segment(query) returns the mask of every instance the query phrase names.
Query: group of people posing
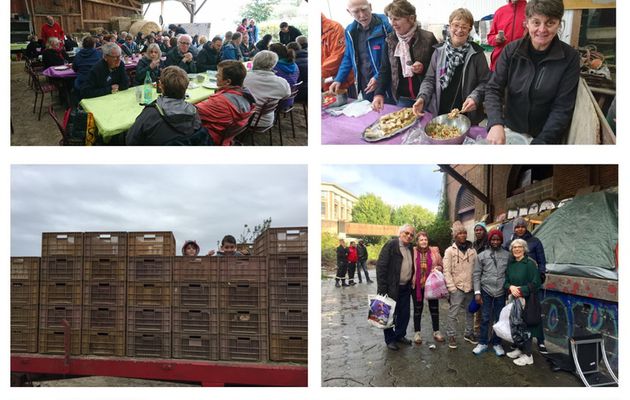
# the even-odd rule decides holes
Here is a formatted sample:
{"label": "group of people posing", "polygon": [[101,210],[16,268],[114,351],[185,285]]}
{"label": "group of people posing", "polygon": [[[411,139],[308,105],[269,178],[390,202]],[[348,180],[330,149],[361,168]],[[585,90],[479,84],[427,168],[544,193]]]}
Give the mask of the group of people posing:
{"label": "group of people posing", "polygon": [[[308,46],[307,39],[300,31],[286,23],[281,23],[280,38],[288,43],[271,43],[271,35],[266,35],[259,42],[260,47],[249,44],[249,37],[257,38],[258,30],[253,19],[245,26],[245,19],[235,33],[227,32],[225,38],[217,36],[205,43],[200,38],[201,50],[193,46],[193,39],[180,27],[173,25],[171,38],[166,31],[162,36],[175,44],[166,52],[153,35],[149,35],[140,47],[129,34],[122,43],[116,42],[116,36],[110,34],[97,49],[98,41],[92,36],[86,36],[71,65],[77,75],[71,88],[75,105],[82,99],[102,96],[127,89],[131,86],[144,84],[149,79],[156,84],[160,96],[142,112],[126,135],[125,144],[130,145],[168,145],[177,144],[200,145],[231,145],[236,132],[247,125],[256,108],[275,101],[281,110],[291,107],[295,98],[306,98]],[[205,100],[195,105],[185,102],[189,81],[188,74],[216,71],[217,92]],[[45,50],[45,67],[64,64],[66,60],[59,36],[65,37],[60,27],[48,40],[49,49]],[[128,54],[142,54],[135,70],[135,78],[131,82],[122,57]],[[272,127],[276,112],[270,108],[257,121],[257,128]],[[249,73],[243,62],[251,59],[252,65]],[[56,54],[48,58],[47,53]]]}
{"label": "group of people posing", "polygon": [[348,94],[371,101],[373,110],[381,111],[385,103],[412,108],[417,117],[429,112],[434,116],[446,114],[456,108],[467,115],[474,125],[487,118],[488,142],[496,144],[506,144],[506,128],[532,138],[531,144],[555,144],[563,142],[571,124],[580,74],[579,53],[558,38],[564,12],[563,0],[508,0],[508,4],[496,10],[490,31],[487,36],[488,43],[494,47],[489,66],[483,48],[470,38],[475,23],[472,13],[464,8],[458,8],[450,14],[447,34],[440,43],[433,33],[420,27],[415,5],[406,0],[395,0],[386,6],[383,14],[373,13],[369,0],[347,0],[347,10],[355,20],[345,28],[322,15],[322,70],[323,90],[338,93],[349,90]]}
{"label": "group of people posing", "polygon": [[[465,314],[464,340],[476,346],[471,350],[478,356],[491,348],[498,357],[506,355],[501,339],[493,332],[492,325],[497,322],[507,298],[527,300],[531,296],[540,296],[539,290],[545,281],[546,263],[542,243],[529,232],[526,221],[522,218],[514,220],[514,232],[510,240],[504,240],[502,231],[495,229],[487,231],[484,223],[475,224],[475,242],[467,241],[467,230],[458,220],[452,226],[453,242],[441,255],[439,248],[429,246],[429,238],[425,231],[416,233],[413,226],[405,225],[400,228],[398,237],[387,242],[382,248],[376,266],[377,294],[386,295],[395,300],[394,327],[384,330],[385,343],[390,350],[399,350],[401,345],[422,344],[421,320],[426,281],[431,271],[438,270],[443,273],[448,291],[448,316],[445,338],[439,330],[439,299],[428,299],[432,325],[432,337],[437,342],[446,342],[450,349],[458,348],[457,322],[461,312]],[[532,338],[536,338],[539,353],[547,353],[542,325],[527,325],[530,338],[509,351],[507,355],[518,366],[533,365],[532,348]],[[480,306],[481,319],[478,334],[474,328],[474,314],[468,311],[473,302]],[[413,340],[406,338],[411,303],[413,303],[414,336]]]}

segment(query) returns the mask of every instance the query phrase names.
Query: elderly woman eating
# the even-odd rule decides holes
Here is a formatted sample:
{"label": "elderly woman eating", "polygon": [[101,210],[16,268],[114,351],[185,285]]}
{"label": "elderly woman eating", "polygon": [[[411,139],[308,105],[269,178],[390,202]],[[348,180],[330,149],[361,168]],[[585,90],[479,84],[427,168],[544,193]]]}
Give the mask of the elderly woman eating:
{"label": "elderly woman eating", "polygon": [[489,77],[489,68],[482,48],[475,43],[468,40],[474,21],[472,13],[468,9],[460,8],[451,13],[449,20],[450,37],[442,44],[437,46],[432,58],[425,78],[422,83],[417,100],[413,106],[414,115],[422,116],[425,109],[435,116],[449,113],[457,107],[462,112],[467,113],[472,123],[477,124],[485,117],[482,108],[486,83]]}
{"label": "elderly woman eating", "polygon": [[558,36],[564,12],[563,0],[530,0],[526,7],[526,36],[507,45],[501,54],[494,73],[486,87],[486,111],[488,115],[488,142],[496,144],[504,144],[506,140],[505,128],[531,136],[533,144],[559,144],[570,126],[576,99],[580,68],[578,52],[560,40]]}
{"label": "elderly woman eating", "polygon": [[[522,298],[526,299],[531,295],[536,296],[541,285],[540,276],[536,264],[531,258],[527,257],[528,250],[526,241],[522,239],[514,239],[510,245],[510,250],[514,258],[507,266],[504,288],[518,301]],[[538,337],[542,327],[540,323],[536,325],[528,325],[527,329],[531,334],[528,339],[514,350],[507,353],[508,357],[514,359],[514,363],[519,366],[529,365],[533,364],[533,358],[531,349],[532,345],[532,336]]]}
{"label": "elderly woman eating", "polygon": [[394,31],[387,36],[383,51],[380,71],[372,107],[376,111],[382,111],[385,96],[390,90],[393,97],[400,107],[411,107],[414,103],[428,68],[437,40],[431,32],[421,29],[417,19],[415,7],[406,0],[396,0],[385,7],[384,11],[389,19]]}
{"label": "elderly woman eating", "polygon": [[148,72],[152,82],[157,82],[164,64],[161,60],[162,53],[158,44],[154,43],[149,44],[146,52],[139,62],[136,68],[136,74],[135,78],[136,84],[140,85],[144,83],[147,72]]}

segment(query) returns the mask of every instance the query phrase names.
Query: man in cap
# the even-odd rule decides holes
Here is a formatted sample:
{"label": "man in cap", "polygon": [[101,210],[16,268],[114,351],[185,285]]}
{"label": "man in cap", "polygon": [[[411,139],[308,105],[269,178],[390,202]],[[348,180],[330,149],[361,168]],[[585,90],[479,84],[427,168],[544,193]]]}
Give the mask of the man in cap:
{"label": "man in cap", "polygon": [[473,246],[477,253],[478,254],[485,250],[489,247],[487,229],[486,224],[482,221],[475,224],[474,229],[475,239],[473,243]]}
{"label": "man in cap", "polygon": [[415,230],[413,226],[406,224],[399,228],[399,237],[388,241],[382,248],[376,265],[377,283],[377,294],[386,295],[396,301],[396,306],[394,314],[394,327],[384,330],[385,341],[389,350],[399,350],[398,343],[409,345],[413,342],[405,337],[410,316],[411,285],[414,273],[414,267],[412,246]]}
{"label": "man in cap", "polygon": [[[497,322],[501,311],[505,304],[505,295],[503,286],[505,282],[505,278],[507,266],[510,255],[508,251],[502,248],[503,239],[503,235],[501,231],[497,229],[492,229],[488,235],[489,241],[489,247],[485,250],[478,254],[475,264],[473,275],[473,283],[475,300],[477,304],[481,305],[481,310],[482,316],[481,321],[479,343],[473,350],[474,354],[478,355],[488,350],[490,320],[491,322],[491,315],[493,324]],[[499,357],[505,355],[505,352],[501,345],[501,338],[492,332],[492,343],[494,352]]]}
{"label": "man in cap", "polygon": [[467,231],[463,224],[459,221],[455,221],[452,227],[452,232],[454,241],[452,245],[446,249],[443,259],[444,276],[449,294],[449,305],[447,327],[448,346],[452,349],[457,349],[456,330],[456,323],[461,310],[465,313],[466,322],[464,336],[464,340],[474,344],[478,343],[473,331],[473,315],[467,312],[467,308],[473,299],[473,283],[472,276],[475,262],[477,258],[477,254],[471,242],[467,240]]}

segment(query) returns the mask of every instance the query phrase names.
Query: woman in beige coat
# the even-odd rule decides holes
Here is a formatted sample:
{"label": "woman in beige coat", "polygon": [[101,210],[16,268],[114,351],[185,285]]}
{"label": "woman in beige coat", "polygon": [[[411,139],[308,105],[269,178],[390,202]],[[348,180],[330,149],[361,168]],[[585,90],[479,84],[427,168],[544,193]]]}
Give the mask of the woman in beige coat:
{"label": "woman in beige coat", "polygon": [[457,342],[455,337],[456,331],[456,324],[458,315],[463,309],[466,320],[464,336],[464,340],[476,345],[478,342],[473,332],[473,314],[467,312],[467,307],[474,297],[472,275],[477,254],[471,242],[467,240],[467,232],[464,226],[457,220],[452,227],[454,242],[450,247],[446,249],[443,260],[445,281],[450,295],[449,300],[449,308],[447,324],[447,335],[449,348],[457,349]]}

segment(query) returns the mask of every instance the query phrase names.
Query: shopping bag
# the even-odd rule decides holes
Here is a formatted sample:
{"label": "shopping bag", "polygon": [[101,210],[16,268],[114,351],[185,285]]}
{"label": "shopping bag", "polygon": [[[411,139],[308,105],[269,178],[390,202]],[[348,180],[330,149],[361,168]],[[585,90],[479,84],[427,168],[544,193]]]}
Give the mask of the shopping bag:
{"label": "shopping bag", "polygon": [[369,310],[368,313],[368,323],[380,329],[385,329],[393,327],[394,321],[394,313],[396,305],[396,301],[386,295],[368,295]]}
{"label": "shopping bag", "polygon": [[426,280],[425,285],[425,298],[430,299],[428,300],[447,298],[449,294],[443,274],[438,270],[433,270],[429,275]]}
{"label": "shopping bag", "polygon": [[531,338],[531,332],[527,329],[527,325],[523,318],[524,302],[525,301],[522,297],[515,299],[513,307],[510,314],[510,328],[512,337],[512,341],[515,345],[519,346],[523,344]]}
{"label": "shopping bag", "polygon": [[513,305],[513,301],[504,306],[500,313],[499,320],[493,325],[493,329],[496,335],[502,339],[511,343],[513,342],[510,324],[510,316]]}

